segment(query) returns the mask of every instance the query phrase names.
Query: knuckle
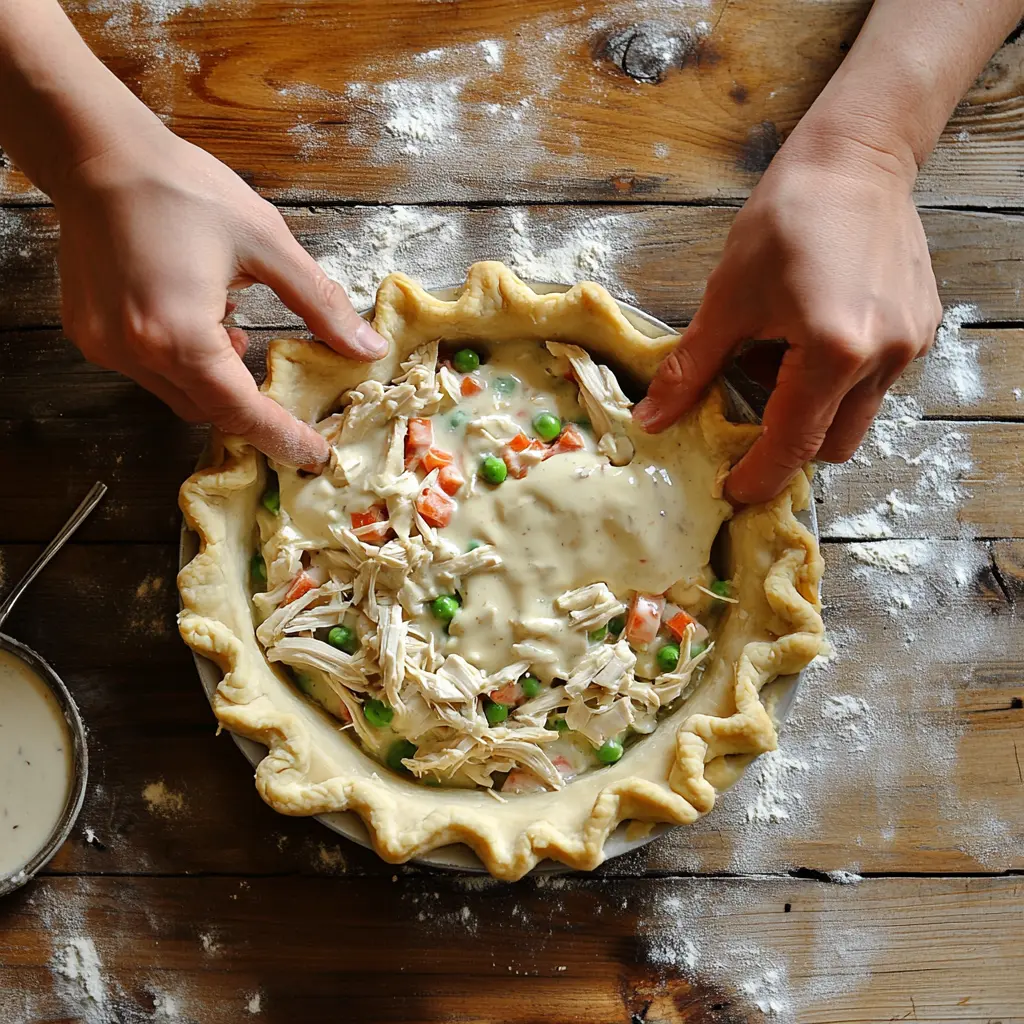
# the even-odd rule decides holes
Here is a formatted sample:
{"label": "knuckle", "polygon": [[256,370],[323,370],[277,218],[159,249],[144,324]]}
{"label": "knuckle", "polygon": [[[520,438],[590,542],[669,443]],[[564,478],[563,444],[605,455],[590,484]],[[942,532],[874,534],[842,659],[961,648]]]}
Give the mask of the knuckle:
{"label": "knuckle", "polygon": [[245,436],[253,432],[258,425],[260,419],[250,407],[235,405],[212,411],[210,418],[212,423],[224,433]]}
{"label": "knuckle", "polygon": [[663,361],[658,371],[658,375],[664,388],[673,390],[686,384],[693,380],[696,374],[696,367],[693,355],[686,347],[679,346],[670,353]]}

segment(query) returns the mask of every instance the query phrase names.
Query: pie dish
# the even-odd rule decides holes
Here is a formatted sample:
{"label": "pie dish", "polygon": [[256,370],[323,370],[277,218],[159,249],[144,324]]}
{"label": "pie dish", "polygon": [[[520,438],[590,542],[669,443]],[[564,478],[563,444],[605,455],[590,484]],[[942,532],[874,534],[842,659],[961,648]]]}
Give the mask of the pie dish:
{"label": "pie dish", "polygon": [[399,273],[386,278],[378,292],[373,325],[392,345],[387,357],[371,365],[353,363],[314,343],[281,339],[270,344],[265,392],[329,438],[332,459],[320,475],[274,466],[237,438],[214,438],[211,463],[183,484],[180,505],[202,548],[180,574],[182,637],[224,672],[213,706],[222,725],[269,748],[255,775],[260,795],[282,813],[305,815],[350,810],[361,816],[381,857],[396,863],[453,843],[466,843],[497,878],[517,879],[546,857],[586,870],[601,863],[605,840],[620,822],[688,824],[708,811],[754,756],[776,747],[776,726],[758,694],[774,677],[800,672],[821,650],[820,557],[814,537],[793,515],[810,501],[807,476],[801,473],[779,499],[735,513],[722,496],[723,479],[760,428],[728,421],[718,387],[680,423],[654,438],[633,427],[622,385],[642,387],[678,336],[649,337],[632,326],[605,290],[589,282],[557,294],[537,294],[499,263],[479,263],[454,301],[439,300]]}

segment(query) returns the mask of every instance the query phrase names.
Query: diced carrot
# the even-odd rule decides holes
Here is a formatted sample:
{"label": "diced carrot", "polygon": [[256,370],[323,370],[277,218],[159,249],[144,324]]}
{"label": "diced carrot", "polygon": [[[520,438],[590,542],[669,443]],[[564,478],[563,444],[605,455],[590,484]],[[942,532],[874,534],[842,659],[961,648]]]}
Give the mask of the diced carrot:
{"label": "diced carrot", "polygon": [[665,624],[670,631],[674,634],[677,639],[681,640],[685,634],[687,627],[696,621],[693,617],[683,610],[678,610],[672,617],[666,620]]}
{"label": "diced carrot", "polygon": [[484,390],[484,384],[476,377],[471,374],[468,374],[462,377],[460,389],[462,397],[471,397],[478,394]]}
{"label": "diced carrot", "polygon": [[441,468],[438,478],[438,483],[441,489],[448,495],[455,495],[465,483],[465,479],[462,473],[456,465],[452,464]]}
{"label": "diced carrot", "polygon": [[523,701],[525,697],[521,687],[518,682],[511,682],[498,689],[489,693],[489,697],[494,702],[509,706],[513,706],[517,705]]}
{"label": "diced carrot", "polygon": [[407,446],[429,448],[433,442],[433,433],[431,420],[423,418],[411,418],[408,422],[406,441]]}
{"label": "diced carrot", "polygon": [[545,458],[555,455],[583,449],[585,445],[584,437],[578,428],[573,424],[566,424],[560,435],[550,446]]}
{"label": "diced carrot", "polygon": [[457,504],[453,499],[443,492],[434,488],[428,488],[422,492],[416,503],[417,510],[422,517],[431,527],[444,527],[449,524],[456,508]]}
{"label": "diced carrot", "polygon": [[304,571],[300,571],[293,580],[282,602],[282,606],[289,604],[305,595],[312,590],[316,589],[319,585],[315,579],[308,573]]}
{"label": "diced carrot", "polygon": [[408,423],[405,445],[405,469],[410,470],[415,469],[431,446],[433,441],[433,433],[431,420],[422,418],[411,418]]}
{"label": "diced carrot", "polygon": [[522,448],[514,447],[519,437],[526,438],[521,433],[502,449],[502,458],[506,465],[509,475],[516,479],[523,479],[528,472],[529,466],[522,457],[526,451],[545,450],[544,458],[547,458],[546,446],[537,439],[527,439],[526,445]]}
{"label": "diced carrot", "polygon": [[379,523],[387,518],[387,508],[383,505],[374,505],[363,512],[357,512],[351,513],[351,520],[353,528],[355,529],[375,523]]}
{"label": "diced carrot", "polygon": [[[386,505],[374,505],[365,512],[351,513],[352,529],[364,531],[358,534],[359,538],[367,543],[380,544],[387,538],[391,530]],[[378,524],[375,529],[370,529],[374,524]]]}
{"label": "diced carrot", "polygon": [[436,447],[430,447],[422,458],[422,463],[424,470],[428,473],[437,468],[441,468],[447,466],[452,463],[453,459],[452,454]]}
{"label": "diced carrot", "polygon": [[511,439],[508,443],[508,447],[514,452],[520,452],[525,450],[530,447],[530,440],[525,433],[520,432]]}
{"label": "diced carrot", "polygon": [[665,597],[636,592],[631,602],[627,619],[626,630],[627,639],[635,647],[645,647],[656,638],[661,622],[661,616],[665,603]]}

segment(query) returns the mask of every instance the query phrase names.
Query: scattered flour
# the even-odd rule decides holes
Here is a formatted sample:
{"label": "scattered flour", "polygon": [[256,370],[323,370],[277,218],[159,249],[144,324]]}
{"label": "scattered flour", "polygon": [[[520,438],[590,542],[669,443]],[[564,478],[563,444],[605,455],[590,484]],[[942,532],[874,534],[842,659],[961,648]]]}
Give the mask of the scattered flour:
{"label": "scattered flour", "polygon": [[[823,884],[805,880],[697,878],[650,888],[637,909],[637,933],[640,943],[640,958],[669,977],[683,975],[699,990],[706,985],[719,992],[740,1019],[765,1019],[777,1024],[795,1024],[832,1008],[833,1000],[866,984],[873,966],[886,964],[888,938],[882,928],[846,914],[844,904],[851,897],[832,891],[826,899]],[[813,924],[805,943],[779,940],[787,931],[780,926],[785,904],[798,904]],[[848,872],[836,872],[830,881],[851,883],[858,877]]]}
{"label": "scattered flour", "polygon": [[262,996],[260,992],[256,991],[248,996],[247,1005],[247,1012],[251,1015],[256,1015],[262,1013]]}
{"label": "scattered flour", "polygon": [[863,881],[863,877],[856,873],[844,870],[836,870],[827,872],[827,877],[834,883],[844,885],[853,885],[858,884]]}
{"label": "scattered flour", "polygon": [[150,812],[161,817],[171,818],[178,817],[186,811],[187,807],[184,795],[179,792],[169,789],[162,779],[146,785],[142,792],[142,796]]}
{"label": "scattered flour", "polygon": [[[327,275],[343,284],[357,309],[372,307],[379,282],[396,269],[432,288],[462,283],[469,265],[478,260],[502,258],[526,278],[570,284],[586,279],[598,281],[624,300],[631,297],[617,271],[628,266],[634,254],[629,211],[591,214],[585,209],[568,211],[555,222],[534,220],[526,209],[506,208],[471,214],[475,218],[487,218],[468,238],[463,232],[464,211],[451,211],[443,207],[416,207],[400,205],[365,208],[356,229],[340,229],[314,252]],[[297,327],[302,325],[265,286],[255,286],[244,293],[233,322],[242,327]],[[345,212],[338,215],[344,225]]]}
{"label": "scattered flour", "polygon": [[757,781],[757,788],[753,798],[746,806],[747,821],[757,823],[775,823],[789,819],[791,809],[802,801],[802,795],[791,788],[797,781],[796,776],[809,768],[807,762],[788,755],[779,749],[768,753],[759,758],[749,770]]}
{"label": "scattered flour", "polygon": [[847,545],[847,550],[854,559],[864,564],[902,574],[908,574],[928,562],[933,553],[933,546],[926,541],[916,540],[900,540],[898,541],[881,541],[873,543],[855,543]]}
{"label": "scattered flour", "polygon": [[76,985],[80,992],[95,1004],[102,1005],[106,1000],[106,990],[101,971],[102,966],[93,941],[90,937],[73,937],[56,952],[53,963],[53,971]]}
{"label": "scattered flour", "polygon": [[964,341],[960,329],[966,324],[979,322],[983,316],[976,305],[963,303],[946,308],[932,348],[923,363],[920,387],[921,393],[933,402],[937,400],[960,407],[969,406],[983,396],[983,389],[977,357],[978,343]]}
{"label": "scattered flour", "polygon": [[[824,535],[833,538],[882,539],[926,530],[931,533],[941,530],[954,537],[967,534],[957,515],[969,493],[963,483],[973,469],[969,441],[962,432],[943,423],[924,420],[915,398],[890,394],[885,397],[881,411],[852,461],[839,465],[822,465],[814,481],[823,502],[822,516],[826,524]],[[840,497],[848,505],[856,500],[848,481],[855,484],[862,495],[863,467],[876,466],[883,479],[899,485],[864,509],[842,517],[828,514],[830,503]]]}

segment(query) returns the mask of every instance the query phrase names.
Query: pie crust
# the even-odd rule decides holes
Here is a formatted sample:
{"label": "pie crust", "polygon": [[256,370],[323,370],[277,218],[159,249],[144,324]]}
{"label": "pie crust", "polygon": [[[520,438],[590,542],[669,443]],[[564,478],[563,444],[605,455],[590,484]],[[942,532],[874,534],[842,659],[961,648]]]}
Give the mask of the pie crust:
{"label": "pie crust", "polygon": [[[194,651],[216,662],[224,674],[212,703],[220,724],[269,748],[255,773],[258,792],[277,811],[297,816],[351,810],[362,818],[380,857],[399,863],[449,844],[466,843],[496,878],[516,880],[546,857],[586,871],[603,862],[605,840],[621,821],[689,824],[712,809],[717,793],[736,781],[753,758],[777,747],[777,728],[759,693],[775,677],[799,672],[821,651],[823,634],[818,588],[823,565],[815,538],[793,515],[810,501],[809,477],[802,472],[776,500],[740,511],[726,525],[733,594],[738,600],[726,613],[699,686],[651,732],[636,741],[618,763],[580,775],[559,791],[518,795],[501,804],[481,790],[426,787],[386,770],[268,663],[256,638],[248,588],[256,509],[268,474],[264,457],[238,438],[213,436],[210,464],[190,477],[181,488],[180,503],[188,525],[200,536],[200,553],[179,572],[181,636]],[[583,346],[593,355],[645,383],[679,338],[673,334],[650,338],[632,325],[603,287],[585,282],[564,293],[538,295],[499,262],[474,264],[456,301],[437,300],[405,275],[391,274],[378,290],[373,324],[392,346],[387,356],[374,364],[355,363],[316,343],[282,338],[270,343],[264,391],[301,419],[316,423],[335,409],[344,393],[369,378],[388,383],[399,371],[399,362],[425,341],[470,339],[492,346],[511,340],[563,341]],[[694,413],[709,447],[722,459],[717,487],[761,428],[727,421],[723,392],[716,386]]]}

